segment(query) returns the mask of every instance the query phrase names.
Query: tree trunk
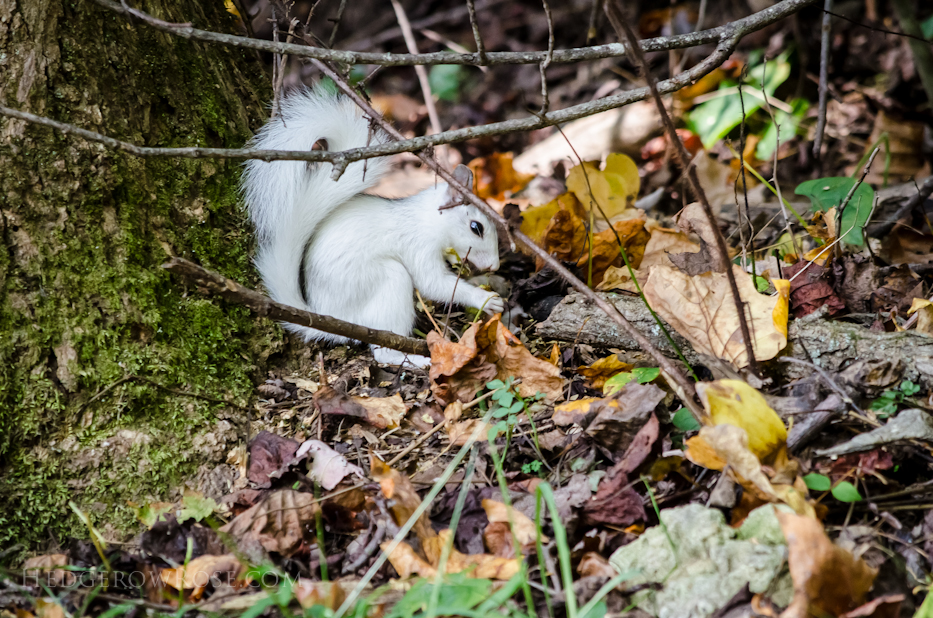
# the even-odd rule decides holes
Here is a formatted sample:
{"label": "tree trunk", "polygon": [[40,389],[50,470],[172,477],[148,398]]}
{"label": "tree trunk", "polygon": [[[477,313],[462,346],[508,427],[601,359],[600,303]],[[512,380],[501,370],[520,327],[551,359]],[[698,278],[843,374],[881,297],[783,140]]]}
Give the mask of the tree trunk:
{"label": "tree trunk", "polygon": [[[187,293],[181,283],[158,267],[171,256],[185,257],[251,285],[256,283],[250,259],[252,233],[237,199],[238,163],[219,160],[136,158],[44,128],[0,116],[0,445],[0,548],[14,540],[32,545],[88,534],[66,504],[71,499],[114,535],[132,528],[134,516],[126,501],[172,500],[185,482],[215,495],[227,490],[234,470],[223,463],[247,414],[241,410],[178,393],[182,391],[246,403],[267,356],[281,345],[281,335],[271,323],[254,320],[247,311]],[[126,20],[88,0],[0,0],[0,103],[144,145],[239,147],[261,122],[270,91],[256,54],[190,42]],[[220,1],[136,0],[133,5],[160,18],[233,33],[238,23]]]}

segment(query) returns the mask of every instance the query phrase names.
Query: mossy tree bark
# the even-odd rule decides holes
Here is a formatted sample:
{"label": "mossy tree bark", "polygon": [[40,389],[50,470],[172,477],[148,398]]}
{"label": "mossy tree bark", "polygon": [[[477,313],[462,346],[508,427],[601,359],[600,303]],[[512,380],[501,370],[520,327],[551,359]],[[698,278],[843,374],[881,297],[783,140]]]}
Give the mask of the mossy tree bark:
{"label": "mossy tree bark", "polygon": [[[213,494],[223,491],[232,474],[222,465],[244,411],[184,396],[126,376],[144,376],[173,389],[246,402],[266,357],[282,340],[272,324],[255,321],[245,310],[187,293],[180,282],[158,267],[172,255],[183,256],[248,284],[256,283],[250,260],[251,231],[237,201],[238,163],[214,160],[138,159],[16,120],[0,117],[0,460],[0,548],[14,540],[33,546],[84,532],[66,504],[71,499],[115,535],[131,526],[134,515],[126,503],[175,498],[186,481]],[[133,24],[87,0],[0,0],[0,103],[150,146],[240,147],[263,119],[268,82],[258,58],[249,52],[201,45]],[[146,0],[138,7],[162,19],[235,32],[236,22],[220,1]]]}

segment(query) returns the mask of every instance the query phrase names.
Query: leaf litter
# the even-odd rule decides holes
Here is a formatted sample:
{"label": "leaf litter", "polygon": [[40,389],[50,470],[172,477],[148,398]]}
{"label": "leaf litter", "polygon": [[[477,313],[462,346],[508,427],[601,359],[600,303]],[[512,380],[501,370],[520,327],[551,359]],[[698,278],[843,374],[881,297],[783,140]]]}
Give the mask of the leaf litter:
{"label": "leaf litter", "polygon": [[[579,331],[547,342],[508,315],[485,319],[456,310],[443,334],[423,324],[433,361],[429,373],[381,368],[343,347],[325,352],[317,368],[273,378],[257,387],[260,415],[249,420],[246,443],[223,454],[231,475],[212,496],[195,495],[131,506],[145,529],[130,550],[105,540],[88,518],[90,539],[26,559],[21,570],[58,594],[31,605],[21,597],[16,615],[55,615],[80,588],[107,582],[106,594],[145,598],[153,611],[205,610],[235,612],[334,611],[352,596],[367,615],[414,616],[432,606],[454,616],[486,611],[570,615],[612,580],[595,608],[618,607],[617,615],[710,616],[727,607],[776,617],[911,615],[921,604],[931,576],[928,541],[933,525],[922,509],[929,496],[933,360],[863,367],[846,339],[827,336],[823,347],[802,351],[794,330],[802,320],[849,324],[890,336],[889,357],[897,359],[899,335],[933,333],[933,233],[923,209],[879,239],[872,236],[873,208],[884,208],[877,163],[862,184],[857,158],[872,149],[840,139],[837,155],[846,176],[806,177],[789,158],[810,144],[804,138],[814,114],[803,100],[781,98],[797,59],[782,55],[744,58],[748,74],[727,65],[678,99],[688,123],[678,134],[687,143],[732,252],[724,259],[716,251],[712,228],[673,172],[665,137],[565,167],[532,204],[530,187],[542,179],[515,168],[511,152],[472,158],[477,193],[510,212],[522,231],[607,297],[642,294],[664,327],[689,342],[702,414],[695,418],[676,390],[642,352],[578,340]],[[722,143],[743,121],[738,82],[746,91],[746,162],[774,176],[769,159],[775,155],[798,182],[783,193],[808,220],[789,234],[765,183],[748,177],[752,221],[745,220],[738,161]],[[502,261],[522,314],[533,297],[544,317],[565,294],[542,266],[517,253]],[[901,131],[886,109],[865,121],[871,144],[889,135],[903,181],[923,168],[920,130],[908,121]],[[751,375],[724,269],[735,273],[763,375]],[[863,91],[839,83],[830,119],[842,114],[864,121],[871,113]],[[831,395],[841,404],[806,442],[788,447],[788,437]],[[380,102],[402,122],[414,122],[425,113],[413,101],[397,97]],[[398,535],[439,480],[443,488],[404,538]],[[447,480],[442,474],[461,448],[473,454],[470,474],[459,466]],[[788,379],[783,355],[808,362],[805,376]],[[820,370],[827,354],[845,358],[843,372]],[[145,573],[143,586],[126,586],[118,573]],[[660,187],[666,198],[648,207],[638,199]],[[439,307],[421,307],[419,318],[447,318]],[[773,396],[800,403],[791,411],[769,404]],[[756,89],[780,106],[771,119]],[[369,572],[389,549],[388,564]]]}

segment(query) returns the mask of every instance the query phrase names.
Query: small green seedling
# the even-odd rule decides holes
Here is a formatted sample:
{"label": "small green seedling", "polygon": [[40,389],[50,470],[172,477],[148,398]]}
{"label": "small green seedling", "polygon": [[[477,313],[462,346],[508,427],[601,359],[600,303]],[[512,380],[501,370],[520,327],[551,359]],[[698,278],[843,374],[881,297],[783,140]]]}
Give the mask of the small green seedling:
{"label": "small green seedling", "polygon": [[921,387],[909,380],[904,380],[896,390],[886,390],[877,398],[871,402],[870,409],[874,410],[879,418],[886,418],[896,413],[899,405],[903,403],[905,398],[914,396],[919,392]]}

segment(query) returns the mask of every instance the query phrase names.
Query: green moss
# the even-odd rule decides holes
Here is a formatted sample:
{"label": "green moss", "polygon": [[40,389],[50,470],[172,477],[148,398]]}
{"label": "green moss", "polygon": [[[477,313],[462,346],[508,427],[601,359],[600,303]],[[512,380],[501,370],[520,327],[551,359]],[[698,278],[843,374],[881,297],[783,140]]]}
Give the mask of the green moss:
{"label": "green moss", "polygon": [[[193,436],[211,428],[218,415],[236,415],[236,409],[175,394],[144,381],[123,379],[141,375],[169,388],[246,403],[269,355],[281,345],[279,329],[240,308],[202,297],[159,267],[171,254],[186,257],[253,286],[258,282],[250,262],[252,235],[237,200],[238,163],[213,160],[137,159],[30,125],[13,143],[0,140],[0,230],[4,243],[0,258],[0,497],[0,548],[14,540],[32,545],[86,534],[66,504],[72,499],[99,524],[118,532],[133,529],[134,521],[126,502],[171,498],[206,460],[193,446]],[[239,146],[249,137],[267,94],[261,69],[247,53],[201,46],[138,26],[129,29],[124,19],[88,4],[63,5],[47,19],[57,19],[59,62],[47,67],[48,82],[30,92],[31,109],[137,143],[164,146],[186,145]],[[163,0],[141,8],[177,21],[193,20],[216,30],[232,26],[222,5]],[[146,439],[123,450],[112,448],[124,429]],[[104,119],[100,127],[92,126],[95,105]]]}

